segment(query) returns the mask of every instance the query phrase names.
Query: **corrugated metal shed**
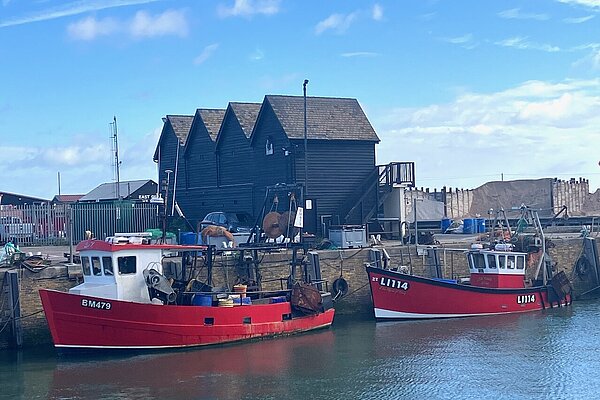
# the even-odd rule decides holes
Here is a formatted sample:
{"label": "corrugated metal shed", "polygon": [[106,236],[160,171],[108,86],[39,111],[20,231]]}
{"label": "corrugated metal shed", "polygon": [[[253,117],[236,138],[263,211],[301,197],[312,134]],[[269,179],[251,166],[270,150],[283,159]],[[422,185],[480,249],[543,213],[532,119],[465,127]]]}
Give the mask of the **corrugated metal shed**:
{"label": "corrugated metal shed", "polygon": [[[80,202],[86,202],[110,200],[117,200],[117,185],[115,181],[110,183],[103,183],[79,199]],[[151,180],[136,180],[132,181],[122,181],[119,185],[119,190],[120,196],[125,200],[144,186],[148,184],[154,185],[154,193],[156,190],[156,183]]]}

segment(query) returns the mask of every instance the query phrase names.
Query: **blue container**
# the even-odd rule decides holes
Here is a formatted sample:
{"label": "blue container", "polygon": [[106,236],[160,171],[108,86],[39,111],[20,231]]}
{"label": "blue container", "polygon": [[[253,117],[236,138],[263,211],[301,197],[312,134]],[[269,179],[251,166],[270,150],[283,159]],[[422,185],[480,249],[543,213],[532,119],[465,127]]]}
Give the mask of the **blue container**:
{"label": "blue container", "polygon": [[441,233],[445,233],[446,231],[451,225],[453,221],[451,219],[447,218],[443,218],[441,221],[441,226],[440,224],[441,232]]}
{"label": "blue container", "polygon": [[468,234],[470,234],[477,233],[476,226],[475,222],[476,220],[472,218],[467,218],[463,220],[463,233]]}
{"label": "blue container", "polygon": [[234,304],[237,305],[243,304],[245,305],[249,305],[251,304],[251,300],[249,297],[246,297],[242,298],[233,298]]}
{"label": "blue container", "polygon": [[486,222],[484,218],[479,218],[477,219],[476,220],[476,233],[485,233],[486,231]]}
{"label": "blue container", "polygon": [[202,239],[200,234],[199,233],[197,238],[195,232],[182,232],[180,235],[180,244],[187,245],[202,244]]}
{"label": "blue container", "polygon": [[195,294],[192,299],[192,304],[196,306],[212,306],[212,295],[207,295]]}
{"label": "blue container", "polygon": [[279,296],[271,298],[271,303],[281,303],[286,302],[286,296]]}

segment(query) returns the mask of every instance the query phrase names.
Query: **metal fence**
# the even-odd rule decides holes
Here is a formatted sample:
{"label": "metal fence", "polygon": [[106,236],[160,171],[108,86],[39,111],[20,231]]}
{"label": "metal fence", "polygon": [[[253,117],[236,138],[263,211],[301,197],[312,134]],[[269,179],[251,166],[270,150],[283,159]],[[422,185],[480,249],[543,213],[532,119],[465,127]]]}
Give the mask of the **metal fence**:
{"label": "metal fence", "polygon": [[67,245],[71,234],[75,244],[86,238],[86,232],[91,233],[94,237],[102,240],[118,232],[141,232],[151,228],[156,228],[160,227],[157,205],[130,201],[122,201],[106,203],[90,203],[56,204],[47,203],[19,206],[0,206],[0,242],[11,240],[21,246],[44,245]]}

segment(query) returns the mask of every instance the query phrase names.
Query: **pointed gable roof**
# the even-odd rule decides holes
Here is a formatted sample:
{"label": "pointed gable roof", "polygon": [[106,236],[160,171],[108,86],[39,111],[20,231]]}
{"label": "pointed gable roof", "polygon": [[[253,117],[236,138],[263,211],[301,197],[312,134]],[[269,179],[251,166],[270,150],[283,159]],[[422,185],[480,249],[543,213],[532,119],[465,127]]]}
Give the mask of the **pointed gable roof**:
{"label": "pointed gable roof", "polygon": [[[307,97],[307,135],[309,139],[340,140],[357,140],[379,142],[379,139],[368,119],[356,99],[348,98]],[[304,139],[304,96],[266,95],[264,101],[269,103],[289,139]]]}
{"label": "pointed gable roof", "polygon": [[261,103],[250,103],[230,102],[229,104],[237,119],[246,137],[250,138],[261,107]]}
{"label": "pointed gable roof", "polygon": [[180,144],[185,144],[189,135],[192,124],[194,117],[187,115],[167,115],[163,120],[163,127],[161,133],[154,155],[153,160],[156,162],[158,162],[159,149],[162,142],[166,133],[166,127],[170,125],[174,133],[178,139]]}
{"label": "pointed gable roof", "polygon": [[215,142],[223,120],[225,113],[225,109],[204,109],[198,108],[195,113],[190,130],[190,137],[185,145],[184,156],[188,152],[189,145],[192,141],[192,135],[194,135],[197,129],[196,127],[198,124],[203,125],[208,133],[209,138],[213,143]]}
{"label": "pointed gable roof", "polygon": [[179,138],[180,144],[184,145],[186,142],[189,135],[191,126],[193,121],[193,116],[185,115],[167,115],[167,119],[170,123],[176,136]]}
{"label": "pointed gable roof", "polygon": [[212,141],[216,141],[225,113],[225,109],[197,109],[196,114],[200,116],[207,130]]}

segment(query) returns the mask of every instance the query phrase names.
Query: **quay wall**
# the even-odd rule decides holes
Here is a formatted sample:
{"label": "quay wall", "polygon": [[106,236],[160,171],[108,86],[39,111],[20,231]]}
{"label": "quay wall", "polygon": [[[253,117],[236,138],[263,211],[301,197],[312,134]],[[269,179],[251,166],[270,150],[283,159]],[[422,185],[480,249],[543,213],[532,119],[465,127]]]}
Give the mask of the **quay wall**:
{"label": "quay wall", "polygon": [[[370,291],[364,265],[368,260],[369,248],[338,250],[319,250],[322,277],[328,281],[330,291],[333,280],[341,276],[348,282],[349,287],[348,294],[335,303],[336,319],[372,319]],[[67,267],[58,265],[47,268],[39,273],[33,273],[27,270],[20,270],[20,296],[24,347],[51,344],[51,339],[41,305],[38,292],[41,287],[65,291],[79,283],[77,274],[69,274]],[[582,238],[572,239],[552,239],[553,246],[548,249],[558,272],[564,270],[572,280],[576,290],[580,292],[589,289],[589,284],[577,278],[572,269],[582,252]],[[468,277],[467,263],[462,251],[468,246],[464,242],[438,245],[441,268],[445,278]],[[417,253],[416,246],[394,245],[385,246],[390,256],[390,266],[395,267],[403,265],[411,268],[413,273],[417,275],[428,276],[429,270],[426,257]],[[289,275],[290,254],[286,252],[267,255],[262,259],[261,268],[265,291],[280,289],[281,282],[275,279]],[[227,281],[231,287],[235,282],[235,269],[233,260],[217,259],[213,274],[214,286],[225,285]],[[3,284],[0,314],[0,328],[5,327],[0,333],[0,349],[10,346],[10,327],[7,323],[10,313],[7,308],[6,289]],[[0,279],[4,278],[5,270],[0,272]],[[202,271],[198,278],[205,278]]]}

